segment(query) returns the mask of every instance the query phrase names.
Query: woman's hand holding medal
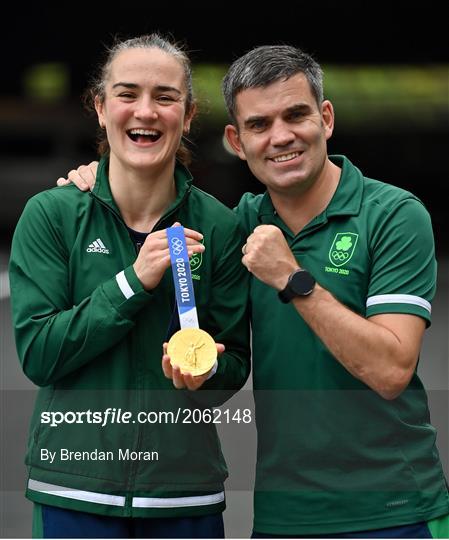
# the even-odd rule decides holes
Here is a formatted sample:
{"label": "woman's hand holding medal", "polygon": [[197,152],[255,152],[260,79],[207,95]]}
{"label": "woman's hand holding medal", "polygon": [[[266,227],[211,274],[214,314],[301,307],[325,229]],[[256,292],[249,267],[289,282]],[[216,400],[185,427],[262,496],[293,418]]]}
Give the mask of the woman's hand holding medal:
{"label": "woman's hand holding medal", "polygon": [[[208,371],[200,375],[193,375],[191,372],[185,371],[180,366],[175,364],[168,354],[167,349],[168,343],[164,343],[163,347],[162,368],[165,376],[173,381],[173,385],[178,389],[186,388],[190,390],[197,390],[210,376],[211,370],[214,364],[208,370]],[[216,351],[216,356],[218,356],[224,352],[225,346],[219,343],[215,343]]]}
{"label": "woman's hand holding medal", "polygon": [[[137,258],[133,266],[137,276],[146,290],[152,290],[158,285],[164,273],[170,266],[170,257],[166,229],[149,233],[146,239],[140,250]],[[184,230],[189,258],[194,253],[199,253],[204,251],[204,245],[200,243],[203,237],[202,233],[186,228]],[[178,222],[172,226],[181,226]]]}

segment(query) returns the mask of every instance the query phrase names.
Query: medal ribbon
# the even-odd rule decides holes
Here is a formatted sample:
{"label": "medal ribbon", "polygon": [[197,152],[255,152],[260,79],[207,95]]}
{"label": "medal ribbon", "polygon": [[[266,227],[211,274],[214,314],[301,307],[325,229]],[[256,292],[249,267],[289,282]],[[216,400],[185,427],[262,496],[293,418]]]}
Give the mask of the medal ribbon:
{"label": "medal ribbon", "polygon": [[167,228],[166,230],[170,255],[173,278],[176,295],[177,305],[181,329],[188,328],[199,328],[199,325],[195,301],[193,284],[191,276],[190,266],[184,230],[185,229],[181,226]]}

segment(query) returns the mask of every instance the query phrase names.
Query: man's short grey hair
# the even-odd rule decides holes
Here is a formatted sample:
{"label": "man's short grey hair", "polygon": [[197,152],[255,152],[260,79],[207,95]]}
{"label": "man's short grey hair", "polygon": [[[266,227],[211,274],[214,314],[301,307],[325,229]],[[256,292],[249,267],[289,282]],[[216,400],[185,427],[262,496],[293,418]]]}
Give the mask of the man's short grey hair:
{"label": "man's short grey hair", "polygon": [[236,115],[236,98],[238,93],[246,89],[267,86],[279,80],[285,80],[299,73],[303,73],[307,80],[318,105],[323,102],[323,75],[321,67],[310,55],[295,47],[286,45],[276,45],[272,46],[260,46],[253,49],[233,62],[223,80],[222,89],[226,107],[232,123],[237,126]]}

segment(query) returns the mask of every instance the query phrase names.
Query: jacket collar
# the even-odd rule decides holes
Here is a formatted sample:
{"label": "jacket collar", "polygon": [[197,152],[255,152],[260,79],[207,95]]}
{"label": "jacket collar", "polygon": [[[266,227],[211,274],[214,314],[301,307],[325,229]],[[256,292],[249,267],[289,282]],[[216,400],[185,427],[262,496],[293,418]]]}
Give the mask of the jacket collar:
{"label": "jacket collar", "polygon": [[[111,192],[109,180],[109,155],[105,155],[100,160],[97,172],[95,184],[91,194],[116,213],[120,216],[120,212],[116,204]],[[176,208],[182,204],[185,198],[191,190],[193,178],[189,170],[184,166],[176,161],[174,176],[177,196],[174,202],[165,212],[164,216],[173,212]]]}

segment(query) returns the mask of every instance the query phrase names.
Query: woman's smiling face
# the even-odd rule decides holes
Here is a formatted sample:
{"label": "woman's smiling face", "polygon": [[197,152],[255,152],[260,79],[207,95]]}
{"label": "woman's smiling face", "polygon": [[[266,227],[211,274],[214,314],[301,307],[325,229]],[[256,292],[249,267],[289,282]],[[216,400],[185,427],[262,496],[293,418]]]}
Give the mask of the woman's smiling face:
{"label": "woman's smiling face", "polygon": [[173,56],[157,48],[134,48],[119,52],[110,65],[109,72],[105,87],[104,100],[97,97],[95,103],[100,125],[105,128],[111,151],[111,158],[120,162],[123,167],[140,169],[153,168],[161,170],[173,166],[175,158],[183,133],[189,129],[193,111],[186,112],[187,91],[185,81],[185,74],[182,64]]}

